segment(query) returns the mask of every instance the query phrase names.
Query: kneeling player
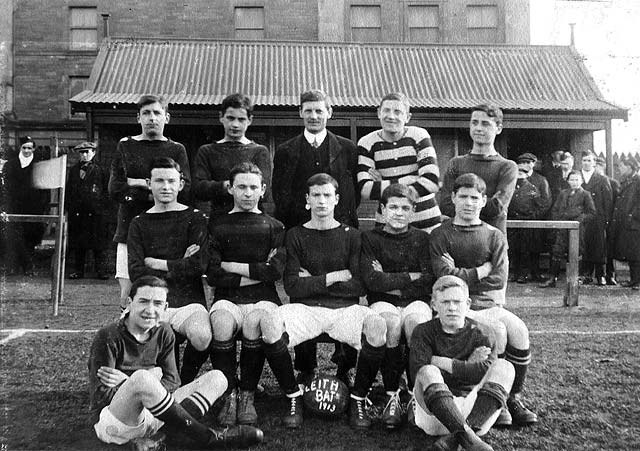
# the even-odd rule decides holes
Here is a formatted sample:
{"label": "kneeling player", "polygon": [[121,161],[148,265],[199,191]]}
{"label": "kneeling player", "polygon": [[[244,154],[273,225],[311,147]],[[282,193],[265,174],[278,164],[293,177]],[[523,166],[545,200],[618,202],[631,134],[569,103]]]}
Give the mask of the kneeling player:
{"label": "kneeling player", "polygon": [[154,206],[136,217],[131,221],[127,240],[129,273],[132,281],[144,275],[153,275],[165,279],[171,289],[168,300],[170,307],[164,315],[163,321],[169,322],[181,341],[188,340],[184,353],[181,371],[181,379],[183,383],[188,383],[195,379],[202,364],[208,356],[207,350],[212,337],[201,279],[208,261],[208,237],[206,225],[206,218],[202,212],[178,202],[178,196],[184,185],[180,166],[172,159],[167,157],[153,159],[149,169],[150,177],[147,181],[154,200]]}
{"label": "kneeling player", "polygon": [[199,421],[225,389],[227,384],[224,375],[218,371],[207,372],[195,381],[179,388],[180,380],[177,372],[174,351],[175,338],[171,328],[159,321],[167,306],[167,285],[165,281],[153,276],[144,276],[133,282],[124,316],[117,322],[103,328],[98,332],[92,344],[89,361],[89,377],[91,410],[100,417],[94,428],[99,439],[106,443],[123,444],[144,439],[162,440],[156,433],[164,424],[172,439],[179,439],[184,446],[185,441],[198,447],[217,448],[222,445],[237,446],[249,446],[261,442],[263,437],[262,430],[249,426],[243,426],[218,430],[208,428]]}
{"label": "kneeling player", "polygon": [[[258,209],[258,204],[266,189],[261,170],[254,163],[244,162],[231,169],[228,192],[233,196],[234,208],[227,214],[221,215],[210,222],[211,245],[211,259],[208,271],[208,282],[215,287],[215,302],[209,311],[213,334],[211,357],[213,367],[222,371],[228,379],[229,386],[225,404],[218,417],[219,423],[227,425],[256,423],[257,415],[254,405],[254,394],[263,370],[265,360],[260,323],[264,315],[275,310],[280,302],[274,283],[281,278],[284,266],[284,225]],[[239,395],[236,386],[236,334],[242,331],[242,347],[240,357],[240,368]]]}
{"label": "kneeling player", "polygon": [[431,436],[445,435],[435,442],[433,449],[441,451],[458,450],[459,444],[466,450],[482,451],[494,449],[478,437],[488,432],[498,416],[513,382],[514,370],[510,363],[497,357],[495,336],[492,328],[467,317],[470,305],[469,292],[466,283],[456,276],[444,276],[437,280],[433,287],[432,306],[438,317],[416,327],[411,338],[410,359],[410,371],[415,381],[414,394],[417,404],[415,411],[415,424]]}
{"label": "kneeling player", "polygon": [[502,426],[514,424],[522,426],[537,423],[537,415],[524,405],[521,393],[524,387],[526,373],[531,360],[529,333],[527,326],[519,317],[504,308],[508,269],[507,243],[505,235],[499,230],[479,219],[480,213],[487,200],[485,192],[486,186],[483,180],[475,174],[468,173],[460,176],[455,180],[451,197],[455,208],[455,217],[446,221],[430,235],[430,246],[433,270],[436,276],[454,275],[464,280],[468,285],[472,301],[472,309],[469,313],[470,317],[494,326],[498,335],[500,353],[505,352],[505,357],[515,368],[515,379],[507,404],[496,424]]}
{"label": "kneeling player", "polygon": [[429,246],[429,236],[426,232],[409,225],[413,216],[417,195],[411,186],[399,184],[392,184],[385,189],[380,197],[381,212],[384,226],[363,233],[362,240],[361,269],[362,277],[368,291],[367,298],[371,309],[385,318],[387,329],[385,354],[381,367],[382,378],[388,398],[382,417],[383,424],[388,428],[395,428],[401,425],[402,417],[399,394],[399,384],[401,375],[405,367],[404,350],[401,338],[405,337],[407,344],[415,327],[419,324],[430,320],[432,316],[431,309],[428,304],[433,278],[430,259],[427,250]]}
{"label": "kneeling player", "polygon": [[287,255],[284,278],[284,286],[291,299],[291,303],[280,307],[263,322],[263,337],[268,361],[282,388],[290,399],[290,411],[283,421],[287,427],[299,427],[302,423],[302,393],[296,383],[288,347],[292,347],[325,333],[335,340],[360,350],[353,389],[351,394],[350,421],[352,427],[360,429],[368,428],[371,423],[366,411],[365,398],[378,370],[385,350],[386,326],[383,318],[365,306],[358,305],[360,295],[364,295],[364,289],[359,277],[359,263],[361,247],[360,234],[358,230],[340,223],[334,219],[334,210],[339,200],[336,180],[327,174],[321,173],[308,178],[307,208],[311,211],[311,220],[302,225],[290,229],[285,239]]}

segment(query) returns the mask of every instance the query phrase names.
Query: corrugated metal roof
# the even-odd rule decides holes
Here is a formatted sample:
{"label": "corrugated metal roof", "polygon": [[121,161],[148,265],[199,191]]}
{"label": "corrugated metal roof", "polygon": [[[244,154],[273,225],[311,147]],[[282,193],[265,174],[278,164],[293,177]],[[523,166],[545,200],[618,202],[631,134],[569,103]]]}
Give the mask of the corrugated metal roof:
{"label": "corrugated metal roof", "polygon": [[251,42],[207,40],[107,39],[102,44],[86,90],[70,99],[78,104],[133,104],[144,93],[162,94],[174,105],[218,105],[228,93],[243,92],[250,96],[257,106],[296,106],[300,92],[313,88],[324,89],[331,97],[335,107],[376,107],[381,96],[388,92],[401,91],[410,97],[413,108],[451,109],[466,108],[481,102],[492,101],[509,110],[598,111],[626,115],[625,110],[604,100],[577,53],[569,47],[545,46],[489,46],[378,44],[299,42]]}

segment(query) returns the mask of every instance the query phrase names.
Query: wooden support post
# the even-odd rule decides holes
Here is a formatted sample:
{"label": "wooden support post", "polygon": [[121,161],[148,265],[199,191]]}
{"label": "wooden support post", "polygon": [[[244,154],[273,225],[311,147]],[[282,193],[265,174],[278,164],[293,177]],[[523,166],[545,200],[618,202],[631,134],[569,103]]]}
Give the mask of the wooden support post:
{"label": "wooden support post", "polygon": [[567,283],[564,298],[564,306],[573,307],[578,305],[578,284],[579,262],[579,228],[569,229],[569,246],[568,253],[569,259],[566,270],[567,278]]}

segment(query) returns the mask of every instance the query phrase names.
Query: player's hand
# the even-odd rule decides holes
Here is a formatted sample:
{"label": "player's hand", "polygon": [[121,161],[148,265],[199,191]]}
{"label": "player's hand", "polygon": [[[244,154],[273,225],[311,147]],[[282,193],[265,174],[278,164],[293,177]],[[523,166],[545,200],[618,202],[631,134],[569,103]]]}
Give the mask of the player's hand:
{"label": "player's hand", "polygon": [[277,253],[277,248],[272,248],[267,258],[267,262],[269,262]]}
{"label": "player's hand", "polygon": [[311,277],[312,275],[309,271],[302,267],[300,267],[298,275],[300,277]]}
{"label": "player's hand", "polygon": [[369,175],[372,177],[373,181],[378,182],[382,181],[383,179],[381,175],[380,171],[372,168],[368,170]]}
{"label": "player's hand", "polygon": [[422,273],[418,272],[409,272],[410,280],[413,281],[418,280],[422,275]]}
{"label": "player's hand", "polygon": [[127,375],[118,369],[104,366],[101,366],[97,372],[97,376],[101,383],[106,386],[110,388],[116,387],[127,379],[129,379]]}
{"label": "player's hand", "polygon": [[183,258],[185,259],[190,257],[195,254],[200,250],[200,246],[197,244],[191,244],[186,250]]}
{"label": "player's hand", "polygon": [[474,350],[467,360],[468,363],[477,363],[485,361],[489,356],[491,352],[490,348],[486,346],[482,346],[475,349]]}
{"label": "player's hand", "polygon": [[383,272],[383,270],[382,266],[378,260],[373,260],[372,263],[373,270],[379,272]]}
{"label": "player's hand", "polygon": [[352,275],[350,270],[346,269],[327,273],[326,278],[326,285],[329,286],[335,283],[342,282],[347,282],[352,279]]}
{"label": "player's hand", "polygon": [[447,252],[440,257],[444,264],[445,264],[450,268],[455,268],[455,262],[452,256]]}
{"label": "player's hand", "polygon": [[481,280],[485,278],[491,273],[493,269],[493,265],[489,262],[486,262],[477,268],[478,275],[478,279]]}

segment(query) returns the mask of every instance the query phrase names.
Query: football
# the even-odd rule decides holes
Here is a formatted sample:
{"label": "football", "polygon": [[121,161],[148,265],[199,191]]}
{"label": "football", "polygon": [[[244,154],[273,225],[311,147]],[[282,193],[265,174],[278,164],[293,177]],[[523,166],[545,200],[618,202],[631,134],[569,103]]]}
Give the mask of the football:
{"label": "football", "polygon": [[338,418],[346,411],[349,401],[349,390],[345,384],[340,380],[333,376],[323,375],[319,374],[314,377],[308,385],[304,387],[303,401],[306,412],[314,416],[329,419],[334,419]]}

